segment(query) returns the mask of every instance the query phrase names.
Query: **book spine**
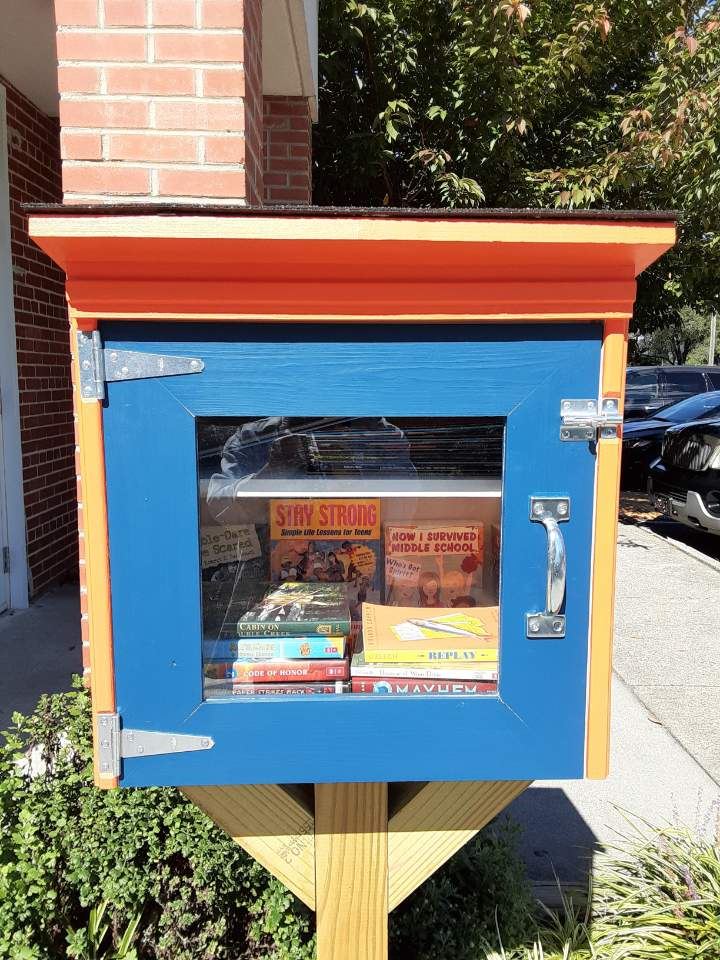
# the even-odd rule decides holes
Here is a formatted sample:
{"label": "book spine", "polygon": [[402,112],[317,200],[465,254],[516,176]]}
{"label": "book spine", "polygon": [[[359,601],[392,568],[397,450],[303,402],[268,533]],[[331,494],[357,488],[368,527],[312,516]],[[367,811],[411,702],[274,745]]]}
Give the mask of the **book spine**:
{"label": "book spine", "polygon": [[330,660],[324,661],[311,660],[305,661],[263,661],[253,662],[243,661],[206,663],[204,669],[205,676],[210,679],[229,680],[235,683],[248,683],[252,684],[269,683],[310,682],[347,680],[349,675],[349,665],[347,659],[335,661]]}
{"label": "book spine", "polygon": [[384,695],[447,695],[466,696],[485,695],[497,693],[497,682],[480,682],[439,679],[434,681],[412,680],[388,677],[382,680],[372,679],[352,678],[352,693],[358,693]]}
{"label": "book spine", "polygon": [[[348,693],[350,684],[339,681],[335,683],[289,683],[267,684],[227,684],[227,692],[233,696],[294,696],[339,694]],[[213,692],[217,693],[218,688],[214,688]]]}
{"label": "book spine", "polygon": [[365,650],[365,659],[372,663],[431,663],[438,667],[442,667],[443,662],[463,662],[467,663],[482,662],[495,662],[498,658],[498,650],[494,648],[470,648],[466,649],[431,649],[421,650],[395,649]]}
{"label": "book spine", "polygon": [[315,621],[239,621],[237,625],[237,632],[239,637],[260,638],[306,637],[311,636],[322,637],[345,636],[350,632],[351,622],[348,618],[343,620]]}
{"label": "book spine", "polygon": [[224,661],[238,659],[250,660],[295,659],[311,660],[316,659],[338,659],[344,656],[345,638],[298,637],[273,639],[269,638],[207,641],[203,645],[204,659]]}
{"label": "book spine", "polygon": [[391,663],[387,664],[365,664],[351,667],[351,677],[380,679],[385,678],[413,679],[418,680],[437,679],[439,669],[446,669],[451,672],[448,678],[459,681],[473,681],[496,682],[498,678],[497,669],[478,669],[461,667],[457,669],[454,663],[447,664],[442,668],[435,667],[409,666],[405,663],[398,664]]}

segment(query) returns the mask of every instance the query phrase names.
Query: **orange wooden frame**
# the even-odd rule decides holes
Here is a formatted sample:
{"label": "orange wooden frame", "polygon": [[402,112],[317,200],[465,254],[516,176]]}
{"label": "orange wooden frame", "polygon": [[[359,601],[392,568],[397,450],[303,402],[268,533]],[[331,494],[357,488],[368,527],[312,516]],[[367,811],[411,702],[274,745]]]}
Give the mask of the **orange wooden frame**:
{"label": "orange wooden frame", "polygon": [[[597,447],[595,505],[592,565],[586,749],[586,775],[592,779],[602,779],[608,775],[610,740],[610,696],[611,692],[617,524],[618,520],[620,472],[622,445],[621,438],[599,440]],[[618,398],[622,409],[624,397],[628,326],[627,320],[605,320],[601,372],[601,396]]]}
{"label": "orange wooden frame", "polygon": [[[114,712],[116,703],[112,638],[111,597],[102,414],[102,406],[97,402],[88,403],[80,400],[78,386],[77,321],[72,305],[69,312],[70,320],[74,414],[76,422],[78,485],[78,505],[80,536],[80,564],[85,566],[80,585],[85,584],[90,662],[91,692],[93,720],[99,712]],[[99,776],[97,743],[95,745],[95,781],[98,786],[109,787],[117,786],[117,780]],[[93,721],[93,739],[97,734],[96,725]]]}

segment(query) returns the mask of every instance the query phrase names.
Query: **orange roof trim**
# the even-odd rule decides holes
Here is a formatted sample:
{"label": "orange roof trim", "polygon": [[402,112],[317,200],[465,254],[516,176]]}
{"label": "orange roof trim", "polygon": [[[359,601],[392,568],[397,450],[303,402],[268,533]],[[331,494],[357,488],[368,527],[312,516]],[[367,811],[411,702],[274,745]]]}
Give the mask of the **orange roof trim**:
{"label": "orange roof trim", "polygon": [[676,232],[673,220],[521,217],[492,220],[419,215],[376,218],[357,216],[295,216],[191,214],[180,216],[140,214],[76,213],[67,207],[60,212],[32,214],[30,218],[30,236],[66,271],[68,296],[80,325],[92,326],[99,319],[385,321],[412,322],[498,320],[548,320],[581,321],[630,316],[635,295],[635,277],[675,243]]}

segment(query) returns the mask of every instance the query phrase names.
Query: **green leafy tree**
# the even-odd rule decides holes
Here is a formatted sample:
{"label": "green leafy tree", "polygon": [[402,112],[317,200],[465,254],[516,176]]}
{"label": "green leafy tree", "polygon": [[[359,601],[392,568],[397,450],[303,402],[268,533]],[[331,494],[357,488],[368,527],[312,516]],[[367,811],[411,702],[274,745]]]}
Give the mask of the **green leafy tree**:
{"label": "green leafy tree", "polygon": [[667,362],[674,364],[699,363],[708,363],[709,318],[688,306],[684,306],[677,311],[675,317],[667,324],[654,330],[645,340],[643,346],[647,361],[652,363]]}
{"label": "green leafy tree", "polygon": [[320,10],[320,121],[314,137],[315,199],[318,203],[365,205],[679,209],[683,215],[680,244],[641,278],[636,318],[640,333],[676,322],[678,309],[686,303],[706,311],[720,299],[720,169],[720,1],[683,3],[672,0],[616,0],[577,2],[566,0],[378,0],[373,4],[349,0],[322,0]]}

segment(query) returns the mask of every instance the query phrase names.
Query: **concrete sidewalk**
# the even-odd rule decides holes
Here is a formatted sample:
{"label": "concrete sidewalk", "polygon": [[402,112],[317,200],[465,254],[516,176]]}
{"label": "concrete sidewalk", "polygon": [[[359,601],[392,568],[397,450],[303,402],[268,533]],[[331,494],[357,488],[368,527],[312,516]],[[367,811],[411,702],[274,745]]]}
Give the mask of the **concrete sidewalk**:
{"label": "concrete sidewalk", "polygon": [[715,839],[720,821],[720,788],[674,737],[656,720],[616,674],[613,683],[613,703],[610,776],[604,781],[538,781],[507,808],[507,813],[523,827],[520,848],[538,895],[546,901],[553,901],[557,878],[564,884],[586,890],[596,845],[612,845],[632,831],[627,818],[640,818],[655,826],[671,824],[685,827],[708,839]]}
{"label": "concrete sidewalk", "polygon": [[8,727],[13,711],[31,713],[41,694],[57,692],[70,689],[72,674],[82,672],[82,656],[78,586],[70,585],[48,591],[27,610],[0,615],[0,730]]}
{"label": "concrete sidewalk", "polygon": [[720,784],[720,562],[691,549],[683,548],[643,527],[622,525],[619,536],[614,669],[648,709],[716,781]]}
{"label": "concrete sidewalk", "polygon": [[604,781],[537,782],[507,809],[524,827],[522,851],[537,887],[554,886],[554,873],[566,884],[585,886],[595,844],[612,844],[628,831],[627,812],[654,825],[682,825],[711,840],[717,836],[720,823],[720,590],[720,563],[636,525],[622,524],[618,540],[610,778]]}

